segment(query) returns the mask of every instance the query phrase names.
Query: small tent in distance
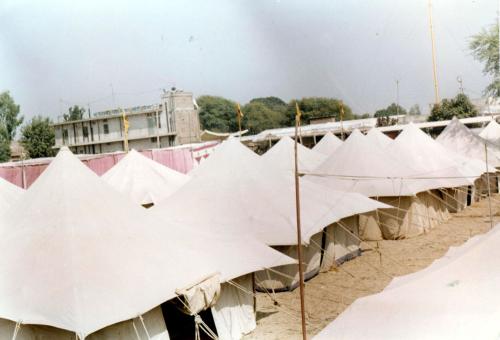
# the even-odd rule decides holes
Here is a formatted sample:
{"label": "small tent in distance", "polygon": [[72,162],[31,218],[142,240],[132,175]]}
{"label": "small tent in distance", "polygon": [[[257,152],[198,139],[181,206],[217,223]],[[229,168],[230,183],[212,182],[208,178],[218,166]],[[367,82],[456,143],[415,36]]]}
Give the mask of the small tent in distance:
{"label": "small tent in distance", "polygon": [[314,151],[322,154],[326,156],[328,156],[332,154],[341,144],[342,146],[342,142],[340,139],[330,132],[327,132],[321,139],[312,149]]}
{"label": "small tent in distance", "polygon": [[497,144],[500,143],[500,124],[497,123],[496,120],[491,120],[489,124],[479,133],[479,136],[489,141]]}
{"label": "small tent in distance", "polygon": [[189,181],[190,177],[160,164],[146,157],[135,150],[131,150],[128,154],[102,176],[102,179],[112,187],[119,192],[130,198],[134,203],[145,206],[150,206],[159,202],[172,194]]}

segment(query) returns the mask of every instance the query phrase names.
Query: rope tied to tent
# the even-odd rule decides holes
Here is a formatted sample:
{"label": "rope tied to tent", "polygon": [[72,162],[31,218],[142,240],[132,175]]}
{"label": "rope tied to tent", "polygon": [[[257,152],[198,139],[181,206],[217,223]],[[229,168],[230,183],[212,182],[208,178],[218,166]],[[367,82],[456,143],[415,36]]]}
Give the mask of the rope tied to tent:
{"label": "rope tied to tent", "polygon": [[16,340],[18,333],[20,329],[22,321],[21,323],[21,321],[17,321],[15,326],[11,340]]}
{"label": "rope tied to tent", "polygon": [[147,329],[142,315],[140,313],[139,316],[138,316],[140,320],[146,334],[148,340],[151,339],[150,335]]}
{"label": "rope tied to tent", "polygon": [[179,297],[181,296],[177,296],[177,299],[183,304],[187,311],[188,311],[194,316],[195,328],[195,339],[197,340],[201,340],[199,331],[200,329],[204,331],[211,339],[217,340],[218,338],[217,334],[211,330],[209,326],[206,324],[198,313],[193,313],[187,304]]}

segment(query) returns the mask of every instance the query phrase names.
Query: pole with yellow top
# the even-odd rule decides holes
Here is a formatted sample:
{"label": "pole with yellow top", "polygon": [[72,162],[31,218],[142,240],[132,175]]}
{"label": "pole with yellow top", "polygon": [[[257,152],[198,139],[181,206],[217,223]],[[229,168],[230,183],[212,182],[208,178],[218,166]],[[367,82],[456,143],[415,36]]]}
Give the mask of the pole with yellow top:
{"label": "pole with yellow top", "polygon": [[122,109],[121,108],[123,124],[124,136],[124,141],[123,143],[124,147],[124,151],[128,153],[129,150],[128,141],[129,122],[124,110]]}

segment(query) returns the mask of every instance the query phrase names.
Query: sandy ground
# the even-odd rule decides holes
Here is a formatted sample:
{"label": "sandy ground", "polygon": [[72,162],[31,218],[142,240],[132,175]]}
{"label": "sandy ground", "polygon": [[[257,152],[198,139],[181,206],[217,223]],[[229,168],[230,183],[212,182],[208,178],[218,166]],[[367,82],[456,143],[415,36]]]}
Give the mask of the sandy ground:
{"label": "sandy ground", "polygon": [[[450,246],[459,246],[471,237],[488,231],[490,227],[488,201],[485,199],[460,213],[452,214],[452,218],[433,229],[428,233],[415,238],[403,240],[385,240],[377,243],[382,255],[371,249],[376,243],[362,244],[363,255],[325,273],[321,273],[306,283],[305,297],[308,333],[309,337],[317,333],[339,315],[357,298],[379,292],[390,282],[393,277],[408,274],[424,268],[445,254]],[[276,293],[277,307],[267,294],[259,293],[257,299],[257,329],[243,339],[301,339],[299,288],[292,292]],[[495,223],[500,222],[500,195],[493,196],[492,207]]]}

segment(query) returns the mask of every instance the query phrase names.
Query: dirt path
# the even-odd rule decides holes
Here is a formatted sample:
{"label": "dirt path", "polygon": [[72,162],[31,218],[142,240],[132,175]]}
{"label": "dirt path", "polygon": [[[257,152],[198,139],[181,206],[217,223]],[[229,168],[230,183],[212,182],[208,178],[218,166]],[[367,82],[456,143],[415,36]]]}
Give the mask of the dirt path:
{"label": "dirt path", "polygon": [[[382,255],[370,249],[368,245],[363,245],[363,255],[338,267],[326,273],[322,273],[306,283],[306,306],[308,325],[308,335],[311,336],[317,333],[334,319],[357,298],[379,292],[388,284],[393,277],[403,275],[417,271],[426,267],[446,253],[450,246],[458,246],[462,244],[472,236],[485,232],[490,229],[488,202],[484,200],[457,214],[453,214],[451,219],[433,229],[428,233],[412,239],[392,241],[386,240],[377,243]],[[257,298],[257,329],[243,339],[301,339],[299,292],[297,288],[294,292],[277,293],[276,298],[280,305],[276,307],[266,294],[260,293]],[[500,195],[494,195],[492,203],[495,224],[500,222]],[[373,241],[370,245],[374,247]]]}

